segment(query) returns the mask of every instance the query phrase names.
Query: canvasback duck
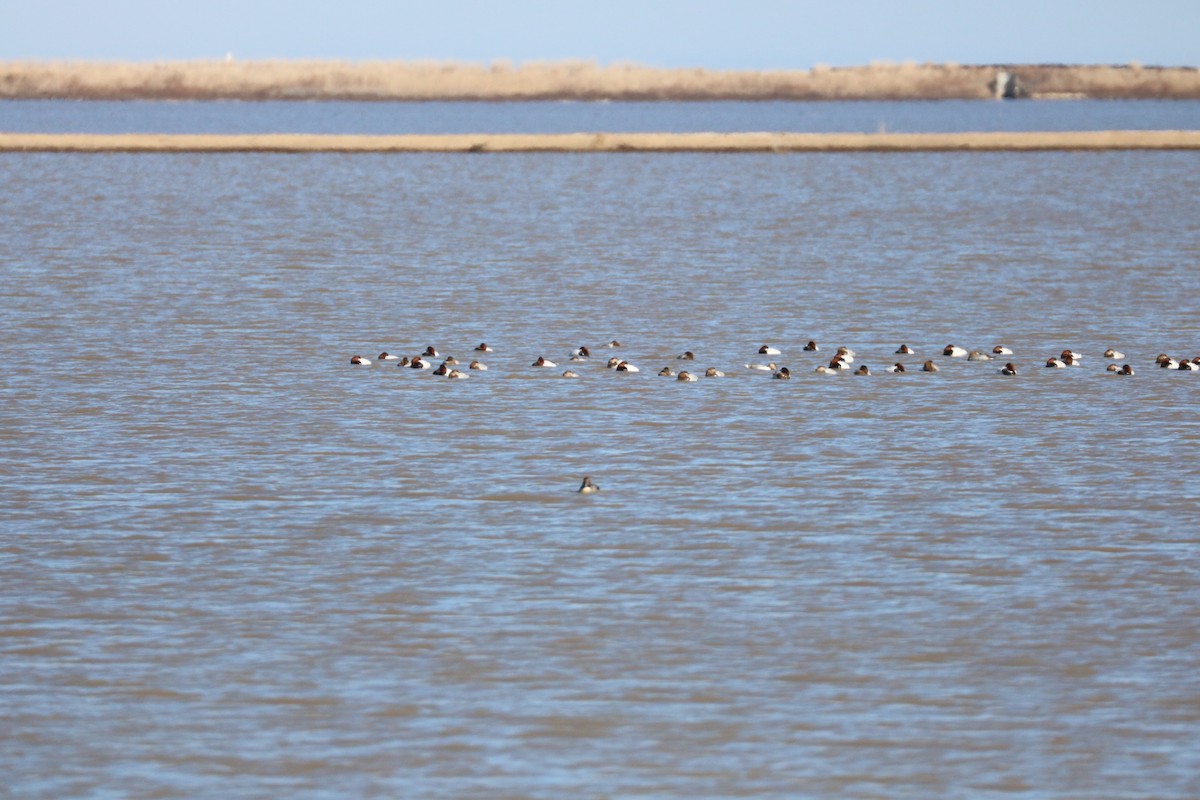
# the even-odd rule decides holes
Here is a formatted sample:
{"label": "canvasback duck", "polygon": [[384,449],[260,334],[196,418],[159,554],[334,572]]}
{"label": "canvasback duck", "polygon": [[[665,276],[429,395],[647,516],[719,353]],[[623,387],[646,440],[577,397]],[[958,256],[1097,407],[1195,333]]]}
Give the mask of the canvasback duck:
{"label": "canvasback duck", "polygon": [[1069,365],[1064,360],[1052,357],[1046,361],[1045,366],[1047,368],[1054,368],[1058,369],[1065,368]]}
{"label": "canvasback duck", "polygon": [[1125,354],[1116,350],[1112,348],[1108,348],[1103,354],[1104,358],[1118,360],[1125,358]]}
{"label": "canvasback duck", "polygon": [[670,377],[675,375],[674,371],[668,366],[664,366],[657,375],[661,376]]}
{"label": "canvasback duck", "polygon": [[444,359],[444,363],[452,366],[456,366],[460,363],[454,356],[448,356]]}
{"label": "canvasback duck", "polygon": [[393,360],[398,360],[400,356],[392,355],[385,351],[378,356],[378,360],[382,361]]}
{"label": "canvasback duck", "polygon": [[907,371],[905,367],[902,363],[897,362],[891,366],[886,368],[884,372],[893,373],[904,373]]}
{"label": "canvasback duck", "polygon": [[488,369],[487,365],[477,360],[473,360],[469,365],[469,369],[482,371],[486,371]]}
{"label": "canvasback duck", "polygon": [[627,361],[622,361],[615,367],[616,371],[634,373],[640,372],[640,369]]}
{"label": "canvasback duck", "polygon": [[758,350],[758,354],[771,355],[777,355],[782,353],[779,349],[770,346],[764,343]]}
{"label": "canvasback duck", "polygon": [[687,382],[695,382],[699,379],[696,376],[687,371],[682,371],[677,374],[676,381]]}
{"label": "canvasback duck", "polygon": [[993,360],[991,356],[978,350],[972,350],[968,356],[968,361],[988,361]]}
{"label": "canvasback duck", "polygon": [[1059,357],[1065,361],[1068,357],[1077,363],[1081,363],[1082,356],[1079,353],[1069,349],[1064,349]]}
{"label": "canvasback duck", "polygon": [[450,373],[450,369],[445,362],[444,362],[435,368],[432,374],[440,376],[447,375]]}
{"label": "canvasback duck", "polygon": [[604,346],[610,348],[618,348],[622,346],[620,342],[614,339]]}
{"label": "canvasback duck", "polygon": [[856,352],[849,348],[842,346],[837,349],[836,354],[839,357],[847,364],[853,363]]}
{"label": "canvasback duck", "polygon": [[570,357],[574,360],[580,360],[590,358],[590,352],[586,345],[584,345],[570,352]]}
{"label": "canvasback duck", "polygon": [[949,343],[943,350],[942,355],[950,357],[963,357],[968,355],[968,351],[964,348]]}
{"label": "canvasback duck", "polygon": [[613,357],[608,360],[606,366],[610,369],[614,369],[621,363],[620,359],[615,358],[617,357]]}
{"label": "canvasback duck", "polygon": [[493,352],[493,347],[488,346],[486,342],[481,342],[474,350],[478,352]]}
{"label": "canvasback duck", "polygon": [[456,369],[451,369],[447,375],[447,379],[462,380],[470,378],[469,374]]}
{"label": "canvasback duck", "polygon": [[1116,372],[1116,374],[1123,375],[1134,375],[1134,369],[1128,364],[1124,364],[1121,369]]}
{"label": "canvasback duck", "polygon": [[413,358],[409,364],[409,368],[422,370],[431,368],[430,364],[424,360],[422,356],[418,355]]}
{"label": "canvasback duck", "polygon": [[815,341],[811,340],[803,347],[803,351],[810,352],[815,352],[819,351],[819,346]]}
{"label": "canvasback duck", "polygon": [[996,355],[1010,355],[1014,352],[1008,347],[999,343],[998,345],[994,346],[991,352]]}
{"label": "canvasback duck", "polygon": [[1066,351],[1060,356],[1060,360],[1067,366],[1082,366],[1081,362],[1070,351]]}
{"label": "canvasback duck", "polygon": [[836,355],[828,364],[829,368],[837,370],[845,370],[850,368],[849,363],[846,356],[842,355]]}
{"label": "canvasback duck", "polygon": [[1156,358],[1156,362],[1160,368],[1173,369],[1178,369],[1178,361],[1175,359],[1165,354],[1161,354]]}
{"label": "canvasback duck", "polygon": [[429,345],[421,356],[436,358],[439,354],[435,347]]}
{"label": "canvasback duck", "polygon": [[368,359],[359,355],[353,355],[349,362],[353,365],[370,365],[372,362]]}
{"label": "canvasback duck", "polygon": [[685,352],[676,356],[677,360],[694,360],[694,353],[691,351],[685,351]]}
{"label": "canvasback duck", "polygon": [[791,377],[789,367],[783,367],[773,374],[773,379],[787,380]]}
{"label": "canvasback duck", "polygon": [[819,374],[837,374],[838,370],[823,364],[816,366],[814,371]]}
{"label": "canvasback duck", "polygon": [[569,369],[562,372],[562,377],[567,378],[578,378],[579,374]]}
{"label": "canvasback duck", "polygon": [[774,373],[778,368],[774,362],[765,365],[763,364],[744,364],[745,368],[750,370],[770,372]]}
{"label": "canvasback duck", "polygon": [[600,487],[594,483],[590,477],[585,476],[577,492],[581,494],[590,494],[597,493],[600,489]]}
{"label": "canvasback duck", "polygon": [[870,375],[869,369],[866,364],[861,364],[854,374],[857,375],[861,375],[866,376]]}
{"label": "canvasback duck", "polygon": [[934,364],[932,360],[927,360],[922,367],[922,371],[928,372],[935,373],[940,371],[938,366]]}
{"label": "canvasback duck", "polygon": [[1106,372],[1117,372],[1120,368],[1115,364],[1109,364],[1106,368]]}
{"label": "canvasback duck", "polygon": [[915,352],[911,347],[906,344],[902,343],[895,351],[896,354],[914,354]]}
{"label": "canvasback duck", "polygon": [[531,366],[536,367],[544,367],[549,368],[556,367],[557,364],[541,356],[539,356],[537,360],[533,362]]}
{"label": "canvasback duck", "polygon": [[405,356],[399,360],[396,367],[406,367],[410,365],[409,357]]}
{"label": "canvasback duck", "polygon": [[1012,362],[1007,362],[1004,367],[999,370],[1000,374],[1010,376],[1017,375],[1017,368]]}
{"label": "canvasback duck", "polygon": [[715,377],[724,377],[725,373],[715,368],[711,367],[705,371],[705,376],[710,378]]}
{"label": "canvasback duck", "polygon": [[1200,366],[1192,362],[1185,359],[1180,359],[1177,369],[1181,371],[1195,371],[1200,370]]}

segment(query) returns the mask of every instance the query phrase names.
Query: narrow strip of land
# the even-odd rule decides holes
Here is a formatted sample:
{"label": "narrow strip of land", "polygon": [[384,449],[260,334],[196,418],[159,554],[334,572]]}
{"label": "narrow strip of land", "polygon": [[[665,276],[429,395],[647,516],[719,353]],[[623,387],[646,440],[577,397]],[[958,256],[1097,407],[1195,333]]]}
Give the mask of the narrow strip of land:
{"label": "narrow strip of land", "polygon": [[451,134],[440,135],[184,134],[78,134],[0,133],[0,151],[47,152],[456,152],[826,152],[1015,151],[1200,150],[1200,130],[1177,131],[972,132],[948,133],[795,133],[778,132],[702,133]]}

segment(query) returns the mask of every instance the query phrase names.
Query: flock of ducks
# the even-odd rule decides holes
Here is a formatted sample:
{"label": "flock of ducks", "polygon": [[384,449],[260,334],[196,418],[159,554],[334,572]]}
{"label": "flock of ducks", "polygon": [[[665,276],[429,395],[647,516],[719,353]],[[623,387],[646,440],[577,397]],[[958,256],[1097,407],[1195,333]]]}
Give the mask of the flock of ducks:
{"label": "flock of ducks", "polygon": [[[460,361],[452,356],[441,356],[436,348],[430,344],[422,354],[410,357],[381,352],[377,359],[380,363],[396,361],[398,367],[420,370],[431,370],[432,374],[455,380],[470,378],[470,371],[487,371],[487,365],[477,359],[471,360],[466,371],[458,369]],[[818,365],[814,371],[821,374],[837,374],[852,370],[854,375],[872,375],[871,369],[864,363],[854,368],[856,353],[848,347],[839,346],[829,361]],[[942,357],[963,358],[969,361],[993,361],[1013,354],[1013,349],[1001,344],[994,346],[989,353],[949,344],[941,352]],[[685,369],[675,370],[669,364],[657,372],[660,377],[672,377],[679,382],[697,382],[700,376],[707,378],[725,377],[726,373],[714,367],[709,367],[702,372]],[[1186,371],[1200,371],[1200,355],[1191,359],[1160,354],[1154,361],[1159,368]],[[1052,356],[1045,361],[1044,367],[1058,369],[1082,366],[1083,355],[1070,349],[1065,349],[1057,356]],[[792,378],[790,368],[770,361],[766,363],[747,363],[743,365],[749,371],[770,373],[774,379],[786,380]],[[1129,363],[1119,366],[1115,362],[1125,359],[1125,354],[1109,347],[1102,355],[1108,361],[1107,372],[1117,375],[1134,375],[1134,370]],[[931,359],[927,359],[919,368],[910,369],[899,361],[881,370],[888,373],[903,373],[911,371],[938,372],[940,367]],[[607,359],[606,367],[616,372],[636,373],[642,371],[628,360],[613,356]],[[592,362],[592,352],[584,345],[569,352],[568,359],[573,363]],[[540,369],[554,369],[559,365],[540,354],[530,367]],[[756,352],[764,356],[782,356],[782,350],[764,343]],[[1019,373],[1015,362],[1008,361],[998,370],[1001,375],[1014,376]],[[371,365],[373,361],[358,354],[350,358],[351,365]],[[896,355],[915,355],[917,351],[905,343],[895,350]],[[695,354],[689,350],[676,356],[676,361],[695,361]],[[473,351],[477,353],[493,353],[494,349],[482,341]],[[815,341],[809,341],[802,349],[806,352],[819,352],[820,348]],[[569,368],[560,374],[567,379],[581,377],[574,369]],[[612,349],[622,347],[619,341],[613,340],[602,347]],[[434,368],[433,359],[442,361]]]}

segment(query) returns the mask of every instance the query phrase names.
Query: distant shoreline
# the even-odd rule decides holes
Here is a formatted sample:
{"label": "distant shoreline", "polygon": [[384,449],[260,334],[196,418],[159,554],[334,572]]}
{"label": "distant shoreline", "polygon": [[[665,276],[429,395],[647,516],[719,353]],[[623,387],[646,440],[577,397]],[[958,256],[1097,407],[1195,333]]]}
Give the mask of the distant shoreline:
{"label": "distant shoreline", "polygon": [[312,153],[317,152],[431,152],[445,153],[584,152],[883,152],[1181,150],[1200,150],[1200,130],[1187,131],[978,132],[897,134],[891,133],[628,133],[381,135],[246,134],[242,135],[169,134],[54,134],[0,133],[0,152],[124,152],[129,153],[240,152]]}
{"label": "distant shoreline", "polygon": [[547,100],[689,101],[750,100],[915,100],[986,99],[995,97],[997,76],[1002,73],[1014,78],[1012,95],[1037,99],[1200,99],[1200,72],[1197,68],[1124,65],[986,65],[878,63],[857,67],[816,66],[808,70],[732,71],[697,69],[662,69],[630,64],[602,66],[589,62],[543,62],[518,65],[498,61],[489,65],[438,62],[236,61],[169,62],[0,62],[0,99],[151,100],[225,100],[496,101]]}

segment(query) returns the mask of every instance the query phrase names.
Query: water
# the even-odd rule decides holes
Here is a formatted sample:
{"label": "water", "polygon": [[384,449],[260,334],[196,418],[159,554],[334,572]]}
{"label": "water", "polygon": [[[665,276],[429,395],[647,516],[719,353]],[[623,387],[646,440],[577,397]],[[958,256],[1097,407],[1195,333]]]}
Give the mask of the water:
{"label": "water", "polygon": [[[1200,250],[1200,163],[1194,153],[982,154],[0,155],[0,392],[0,769],[9,797],[856,797],[1188,798],[1200,795],[1200,576],[1196,401],[1200,374],[1155,369],[1156,354],[1199,356],[1195,278]],[[487,371],[460,383],[385,364],[352,368],[350,355],[415,354],[431,343],[467,362],[481,339],[495,346]],[[934,358],[942,372],[858,377],[811,372],[842,343],[873,368]],[[594,362],[575,366],[581,379],[560,379],[570,348],[616,339],[642,373],[619,375]],[[937,354],[947,344],[1013,346],[1020,376]],[[730,376],[686,385],[654,374],[684,349]],[[763,342],[779,346],[795,377],[786,383],[743,369]],[[1120,348],[1139,374],[1121,379],[1103,372],[1103,349]],[[1083,368],[1044,370],[1039,364],[1068,346],[1086,354]],[[586,473],[603,488],[591,498],[573,492]],[[531,369],[538,354],[558,360],[558,370]]]}

